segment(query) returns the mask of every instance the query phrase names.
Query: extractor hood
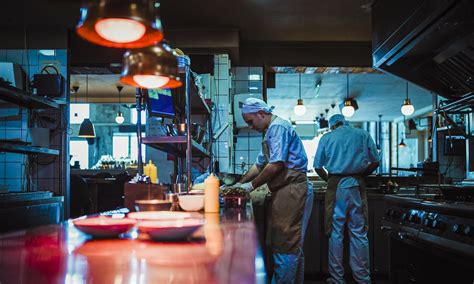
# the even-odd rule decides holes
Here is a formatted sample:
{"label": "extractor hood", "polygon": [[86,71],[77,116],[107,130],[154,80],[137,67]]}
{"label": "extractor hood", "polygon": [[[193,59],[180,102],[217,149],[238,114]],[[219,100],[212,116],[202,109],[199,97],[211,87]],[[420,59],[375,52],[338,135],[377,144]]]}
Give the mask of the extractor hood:
{"label": "extractor hood", "polygon": [[374,2],[372,13],[373,37],[373,63],[374,67],[412,82],[447,98],[453,99],[474,91],[474,0],[379,0]]}

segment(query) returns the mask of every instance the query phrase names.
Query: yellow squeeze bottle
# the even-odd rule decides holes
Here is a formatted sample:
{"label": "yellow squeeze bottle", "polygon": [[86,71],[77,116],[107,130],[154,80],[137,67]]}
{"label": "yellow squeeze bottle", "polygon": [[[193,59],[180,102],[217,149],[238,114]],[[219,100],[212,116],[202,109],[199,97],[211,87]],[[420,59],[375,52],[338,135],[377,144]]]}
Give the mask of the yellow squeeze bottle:
{"label": "yellow squeeze bottle", "polygon": [[145,165],[144,170],[144,174],[150,177],[150,182],[155,184],[158,183],[157,168],[152,162],[153,161],[149,160],[149,163]]}
{"label": "yellow squeeze bottle", "polygon": [[204,208],[205,212],[210,213],[218,213],[219,211],[219,190],[220,192],[219,184],[219,180],[215,175],[211,173],[211,174],[204,182],[205,186],[204,195]]}

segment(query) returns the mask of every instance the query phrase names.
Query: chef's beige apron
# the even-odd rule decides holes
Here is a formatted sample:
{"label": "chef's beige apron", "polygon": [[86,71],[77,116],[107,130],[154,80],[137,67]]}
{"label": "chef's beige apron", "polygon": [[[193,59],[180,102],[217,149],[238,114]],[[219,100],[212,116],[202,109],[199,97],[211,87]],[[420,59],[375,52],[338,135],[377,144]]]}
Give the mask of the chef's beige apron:
{"label": "chef's beige apron", "polygon": [[335,203],[336,193],[339,183],[343,178],[348,177],[353,177],[358,181],[360,194],[361,196],[363,211],[365,222],[364,230],[367,231],[368,229],[368,217],[367,194],[364,179],[358,175],[335,175],[329,174],[328,183],[325,196],[325,232],[327,236],[330,236],[332,228],[333,216],[334,209]]}
{"label": "chef's beige apron", "polygon": [[[271,192],[272,200],[271,216],[269,222],[270,234],[266,236],[271,239],[273,253],[297,253],[301,245],[301,239],[303,220],[303,216],[308,184],[306,174],[292,169],[284,168],[275,177],[270,180],[267,184]],[[266,134],[262,145],[262,151],[268,162],[269,158],[269,152]],[[276,117],[275,115],[272,122]]]}

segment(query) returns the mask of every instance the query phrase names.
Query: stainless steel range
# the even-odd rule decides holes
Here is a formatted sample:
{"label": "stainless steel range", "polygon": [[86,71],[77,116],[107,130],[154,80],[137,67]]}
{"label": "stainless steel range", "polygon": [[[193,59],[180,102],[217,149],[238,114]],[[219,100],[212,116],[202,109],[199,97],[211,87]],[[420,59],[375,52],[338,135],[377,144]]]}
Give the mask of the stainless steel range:
{"label": "stainless steel range", "polygon": [[382,229],[390,232],[390,278],[395,283],[474,283],[474,203],[466,201],[455,201],[444,199],[433,201],[429,201],[417,198],[412,198],[393,196],[385,196],[389,205],[382,220]]}

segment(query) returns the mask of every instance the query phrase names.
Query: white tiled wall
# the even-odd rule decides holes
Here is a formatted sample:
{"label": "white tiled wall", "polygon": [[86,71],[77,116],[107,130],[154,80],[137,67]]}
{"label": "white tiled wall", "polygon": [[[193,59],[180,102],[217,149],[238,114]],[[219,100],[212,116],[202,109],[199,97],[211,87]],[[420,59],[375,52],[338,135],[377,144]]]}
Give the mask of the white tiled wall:
{"label": "white tiled wall", "polygon": [[[214,76],[211,78],[214,92],[213,97],[213,101],[216,105],[213,115],[213,128],[215,133],[225,125],[229,124],[230,101],[229,90],[229,82],[230,60],[228,54],[214,55]],[[213,148],[216,159],[219,163],[219,172],[228,172],[230,167],[231,149],[232,149],[231,138],[231,134],[228,127],[218,138]]]}
{"label": "white tiled wall", "polygon": [[[242,173],[248,170],[255,162],[261,148],[262,134],[245,128],[240,130],[236,136],[235,153],[232,163],[233,168],[236,173]],[[232,69],[232,82],[231,95],[243,93],[247,93],[262,94],[263,78],[263,68],[257,67],[236,67]],[[249,80],[257,77],[254,75],[258,75],[258,80]]]}

